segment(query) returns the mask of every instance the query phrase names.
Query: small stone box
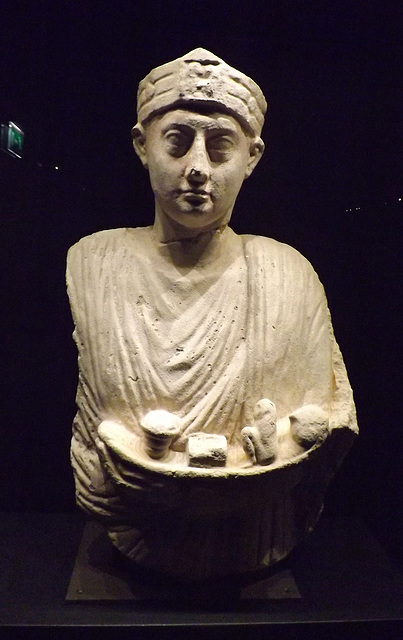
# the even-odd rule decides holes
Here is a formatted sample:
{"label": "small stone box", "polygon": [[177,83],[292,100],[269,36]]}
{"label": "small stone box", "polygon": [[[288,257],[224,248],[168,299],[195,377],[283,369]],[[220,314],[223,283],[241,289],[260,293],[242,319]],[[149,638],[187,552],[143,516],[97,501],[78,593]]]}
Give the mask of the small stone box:
{"label": "small stone box", "polygon": [[225,436],[212,434],[200,433],[190,435],[187,442],[187,447],[188,465],[194,467],[218,467],[225,466],[227,457],[227,440]]}

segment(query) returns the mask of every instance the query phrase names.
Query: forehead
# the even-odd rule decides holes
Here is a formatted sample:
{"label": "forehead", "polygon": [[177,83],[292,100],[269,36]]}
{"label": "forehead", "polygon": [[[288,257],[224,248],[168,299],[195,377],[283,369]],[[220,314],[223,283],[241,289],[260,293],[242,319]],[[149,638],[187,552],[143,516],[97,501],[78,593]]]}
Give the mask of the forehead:
{"label": "forehead", "polygon": [[154,130],[157,129],[165,131],[171,128],[187,128],[196,130],[213,131],[221,131],[224,133],[236,135],[244,135],[242,128],[238,121],[232,116],[228,114],[214,111],[195,111],[187,109],[176,109],[167,112],[155,118],[149,123]]}

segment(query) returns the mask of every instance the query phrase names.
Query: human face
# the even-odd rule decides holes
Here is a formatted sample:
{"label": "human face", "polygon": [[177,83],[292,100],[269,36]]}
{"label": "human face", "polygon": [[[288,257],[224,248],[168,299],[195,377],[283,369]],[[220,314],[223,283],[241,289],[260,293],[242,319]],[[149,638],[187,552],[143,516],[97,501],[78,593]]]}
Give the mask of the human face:
{"label": "human face", "polygon": [[167,219],[175,224],[195,232],[217,228],[228,222],[236,199],[244,179],[250,174],[257,160],[256,141],[246,136],[237,120],[230,115],[219,113],[201,113],[179,109],[167,112],[153,119],[146,127],[141,151],[136,145],[137,151],[148,169],[156,203],[156,221],[162,222]]}

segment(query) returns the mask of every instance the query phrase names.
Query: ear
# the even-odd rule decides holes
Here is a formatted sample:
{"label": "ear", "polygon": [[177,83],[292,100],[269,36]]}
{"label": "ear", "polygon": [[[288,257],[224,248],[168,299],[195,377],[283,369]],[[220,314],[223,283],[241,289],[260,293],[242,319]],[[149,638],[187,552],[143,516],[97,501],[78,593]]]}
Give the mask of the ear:
{"label": "ear", "polygon": [[257,137],[250,141],[249,156],[247,167],[245,174],[245,179],[249,177],[260,160],[263,154],[265,146],[261,138]]}
{"label": "ear", "polygon": [[133,142],[133,146],[144,167],[148,169],[147,157],[146,150],[146,134],[144,129],[141,124],[137,123],[132,129],[131,131]]}

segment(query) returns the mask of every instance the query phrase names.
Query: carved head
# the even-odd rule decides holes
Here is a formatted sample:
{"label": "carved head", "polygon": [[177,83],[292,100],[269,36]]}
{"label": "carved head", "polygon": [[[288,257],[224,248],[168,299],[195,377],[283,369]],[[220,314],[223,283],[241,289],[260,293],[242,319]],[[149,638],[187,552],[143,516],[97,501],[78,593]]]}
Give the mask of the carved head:
{"label": "carved head", "polygon": [[212,228],[228,223],[236,199],[244,179],[250,175],[260,159],[264,149],[260,134],[264,121],[266,102],[262,92],[255,82],[206,50],[199,48],[182,57],[154,69],[140,82],[137,102],[138,122],[132,131],[134,147],[144,166],[148,169],[156,203],[156,217],[164,216],[187,228],[196,230]]}

